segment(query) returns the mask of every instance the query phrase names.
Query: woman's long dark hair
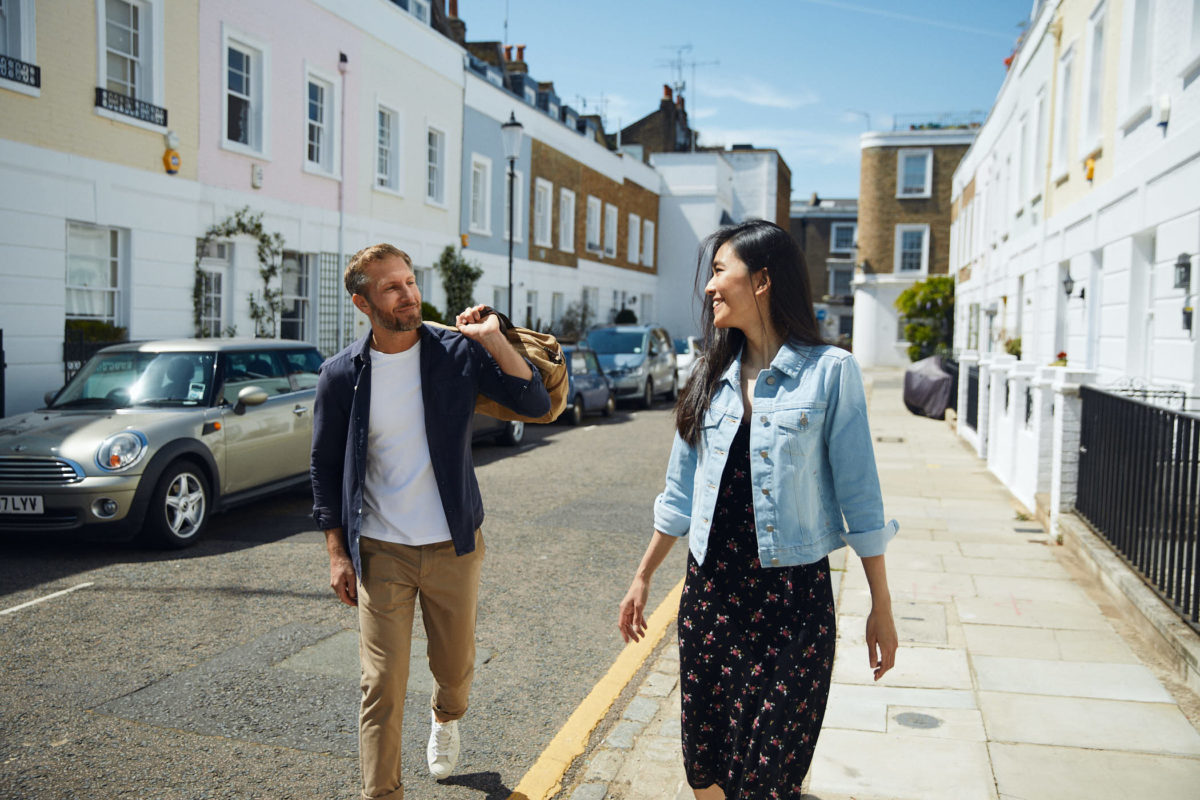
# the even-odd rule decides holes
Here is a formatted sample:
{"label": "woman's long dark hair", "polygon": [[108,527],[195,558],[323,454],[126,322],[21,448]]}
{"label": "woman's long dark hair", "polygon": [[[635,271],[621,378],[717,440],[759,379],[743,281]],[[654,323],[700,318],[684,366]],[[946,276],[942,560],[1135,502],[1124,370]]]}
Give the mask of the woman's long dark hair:
{"label": "woman's long dark hair", "polygon": [[724,372],[738,355],[745,341],[745,334],[737,328],[717,329],[714,324],[713,300],[702,291],[711,276],[714,259],[719,248],[728,243],[748,269],[748,280],[763,269],[769,270],[769,315],[771,326],[787,340],[812,345],[823,344],[813,307],[811,286],[804,256],[793,237],[778,225],[754,218],[736,225],[722,227],[707,237],[701,245],[696,278],[696,290],[702,297],[702,325],[704,338],[702,357],[698,359],[676,406],[676,426],[681,437],[692,446],[697,445],[702,420]]}

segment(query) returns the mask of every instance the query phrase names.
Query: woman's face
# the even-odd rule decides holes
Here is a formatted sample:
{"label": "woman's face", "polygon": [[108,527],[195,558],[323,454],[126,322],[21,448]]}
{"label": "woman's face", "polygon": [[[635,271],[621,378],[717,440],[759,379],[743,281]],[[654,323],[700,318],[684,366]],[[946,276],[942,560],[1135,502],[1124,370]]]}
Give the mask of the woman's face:
{"label": "woman's face", "polygon": [[[748,268],[729,243],[725,243],[717,251],[713,261],[711,278],[705,288],[706,294],[712,299],[714,326],[719,328],[758,329],[762,324],[762,320],[767,314],[765,276],[763,271],[752,277]],[[755,290],[760,283],[765,284]]]}

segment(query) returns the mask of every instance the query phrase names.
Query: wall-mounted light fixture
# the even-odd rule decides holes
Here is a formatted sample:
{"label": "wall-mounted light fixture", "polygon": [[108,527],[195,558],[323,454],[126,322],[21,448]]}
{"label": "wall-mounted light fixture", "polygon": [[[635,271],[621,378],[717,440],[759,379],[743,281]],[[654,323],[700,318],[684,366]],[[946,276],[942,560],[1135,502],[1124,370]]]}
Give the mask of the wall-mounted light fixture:
{"label": "wall-mounted light fixture", "polygon": [[1193,307],[1189,301],[1197,295],[1190,294],[1185,298],[1182,313],[1182,328],[1190,333],[1193,327]]}
{"label": "wall-mounted light fixture", "polygon": [[1174,265],[1175,270],[1174,277],[1174,288],[1186,290],[1190,288],[1191,268],[1191,263],[1189,254],[1185,253],[1181,253],[1178,257]]}
{"label": "wall-mounted light fixture", "polygon": [[[1068,272],[1062,283],[1068,301],[1072,296],[1075,286],[1075,282]],[[1085,288],[1081,287],[1078,297],[1081,299],[1085,299]]]}

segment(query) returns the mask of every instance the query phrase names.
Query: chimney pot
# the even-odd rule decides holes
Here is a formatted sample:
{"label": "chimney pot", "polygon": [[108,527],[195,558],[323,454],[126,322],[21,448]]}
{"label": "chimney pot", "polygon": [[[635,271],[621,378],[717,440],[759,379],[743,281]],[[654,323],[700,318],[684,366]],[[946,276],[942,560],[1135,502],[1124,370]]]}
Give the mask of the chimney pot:
{"label": "chimney pot", "polygon": [[505,45],[504,49],[505,61],[512,61],[512,45]]}
{"label": "chimney pot", "polygon": [[818,193],[814,191],[811,196],[810,202],[810,206],[815,207],[819,205],[819,198]]}
{"label": "chimney pot", "polygon": [[456,18],[458,17],[458,5],[457,0],[448,0],[449,12],[449,17]]}
{"label": "chimney pot", "polygon": [[670,86],[664,83],[663,88],[663,99],[669,101],[673,99],[673,92]]}
{"label": "chimney pot", "polygon": [[526,45],[522,44],[517,46],[517,60],[522,62],[525,60],[524,56],[524,52],[526,48]]}

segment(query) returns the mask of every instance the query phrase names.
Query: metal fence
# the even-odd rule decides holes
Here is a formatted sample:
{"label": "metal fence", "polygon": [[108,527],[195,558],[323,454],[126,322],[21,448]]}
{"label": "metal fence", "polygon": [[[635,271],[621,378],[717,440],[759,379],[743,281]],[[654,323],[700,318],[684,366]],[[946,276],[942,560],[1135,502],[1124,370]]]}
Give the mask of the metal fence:
{"label": "metal fence", "polygon": [[1082,411],[1076,511],[1195,629],[1200,631],[1200,534],[1200,416],[1152,405],[1146,402],[1085,386],[1081,388]]}
{"label": "metal fence", "polygon": [[967,426],[976,432],[978,428],[979,382],[979,368],[976,364],[968,367],[967,374],[967,390],[965,414]]}

